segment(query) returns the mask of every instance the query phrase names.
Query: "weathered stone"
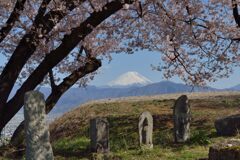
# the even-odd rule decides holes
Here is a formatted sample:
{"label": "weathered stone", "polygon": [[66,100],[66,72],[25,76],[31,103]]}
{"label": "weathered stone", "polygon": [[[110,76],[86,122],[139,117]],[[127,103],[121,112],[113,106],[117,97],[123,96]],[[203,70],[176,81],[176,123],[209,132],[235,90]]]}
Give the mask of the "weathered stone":
{"label": "weathered stone", "polygon": [[25,94],[24,101],[24,110],[25,126],[26,150],[26,159],[29,160],[52,160],[54,159],[51,145],[49,141],[49,135],[48,126],[46,122],[45,105],[44,95],[36,91],[30,91]]}
{"label": "weathered stone", "polygon": [[240,127],[240,115],[238,114],[239,115],[234,115],[222,118],[215,121],[215,127],[218,135],[223,136],[233,136],[239,133]]}
{"label": "weathered stone", "polygon": [[139,130],[139,138],[140,146],[145,145],[149,147],[149,148],[153,148],[152,138],[153,128],[153,118],[150,112],[146,111],[142,113],[141,114],[139,118],[138,128]]}
{"label": "weathered stone", "polygon": [[240,140],[238,139],[231,139],[233,140],[228,140],[224,142],[218,143],[220,144],[215,144],[214,146],[210,147],[209,152],[209,160],[240,160]]}
{"label": "weathered stone", "polygon": [[174,119],[174,135],[175,141],[176,143],[180,143],[184,142],[188,140],[190,136],[190,123],[191,119],[190,106],[188,101],[188,97],[185,95],[181,95],[176,101],[174,105],[173,115]]}
{"label": "weathered stone", "polygon": [[106,118],[95,118],[90,120],[90,131],[91,147],[91,151],[93,152],[102,153],[106,153],[110,151],[109,142],[109,124]]}

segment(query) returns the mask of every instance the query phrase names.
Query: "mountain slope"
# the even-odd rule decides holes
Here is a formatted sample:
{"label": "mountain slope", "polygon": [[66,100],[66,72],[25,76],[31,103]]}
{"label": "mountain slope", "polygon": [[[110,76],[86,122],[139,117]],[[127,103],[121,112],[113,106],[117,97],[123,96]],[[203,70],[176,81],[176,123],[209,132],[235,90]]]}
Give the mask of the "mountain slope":
{"label": "mountain slope", "polygon": [[194,88],[190,86],[184,84],[171,82],[172,81],[161,81],[163,82],[155,83],[138,88],[131,90],[131,95],[137,96],[146,95],[151,95],[162,94],[173,93],[190,92],[205,92],[212,91],[216,91],[218,90],[210,87],[194,87]]}
{"label": "mountain slope", "polygon": [[[190,92],[192,91],[192,87],[184,84],[181,84],[168,81],[161,81],[163,82],[148,84],[150,85],[140,86],[134,86],[122,88],[123,87],[110,87],[100,88],[92,86],[89,86],[85,88],[73,88],[66,92],[63,96],[59,101],[57,105],[58,106],[54,108],[53,112],[63,113],[69,110],[73,107],[77,106],[85,102],[93,100],[112,98],[126,97],[133,96],[143,96],[154,95],[170,93],[177,93]],[[206,88],[195,87],[193,91],[194,92],[202,92],[217,91],[217,89],[211,88],[210,87]]]}
{"label": "mountain slope", "polygon": [[240,91],[240,84],[238,85],[237,85],[227,89],[227,90]]}

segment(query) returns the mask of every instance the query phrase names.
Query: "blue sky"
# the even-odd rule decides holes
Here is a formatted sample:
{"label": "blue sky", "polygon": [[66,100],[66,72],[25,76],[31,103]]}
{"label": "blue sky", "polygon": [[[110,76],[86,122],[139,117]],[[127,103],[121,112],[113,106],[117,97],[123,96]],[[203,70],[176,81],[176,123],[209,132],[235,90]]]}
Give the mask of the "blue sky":
{"label": "blue sky", "polygon": [[[102,86],[106,85],[111,81],[115,79],[120,75],[129,71],[135,71],[141,74],[149,79],[154,82],[159,82],[167,79],[164,79],[162,73],[158,71],[152,70],[151,65],[151,64],[156,65],[160,62],[160,54],[155,52],[141,51],[140,51],[130,55],[122,53],[118,54],[113,54],[112,59],[113,57],[112,61],[108,62],[108,60],[104,60],[103,63],[102,67],[100,69],[99,74],[96,75],[93,81],[90,82],[90,85]],[[236,67],[235,71],[229,78],[225,79],[218,80],[217,82],[209,84],[209,86],[217,88],[225,88],[240,84],[240,69]],[[169,80],[171,80],[171,81],[183,83],[179,78],[175,77]],[[5,60],[3,59],[5,59],[0,53],[0,66],[1,64],[1,67]]]}
{"label": "blue sky", "polygon": [[[100,86],[105,85],[112,80],[113,80],[123,73],[130,71],[135,71],[141,74],[149,79],[154,82],[159,82],[166,79],[163,78],[163,74],[162,73],[158,71],[152,70],[151,65],[152,64],[157,66],[160,61],[160,54],[156,52],[141,51],[130,55],[122,53],[120,54],[113,54],[112,58],[114,59],[109,63],[107,62],[109,61],[104,61],[101,69],[99,74],[95,76],[94,80],[89,84],[94,85]],[[225,88],[232,87],[232,86],[240,84],[240,72],[238,68],[236,68],[234,73],[228,78],[222,79],[214,83],[209,83],[209,86],[221,89],[221,88]],[[178,77],[175,77],[169,80],[176,82],[183,83]]]}
{"label": "blue sky", "polygon": [[143,52],[141,51],[133,54],[118,53],[120,54],[112,54],[112,58],[113,58],[110,62],[106,60],[104,60],[101,68],[100,69],[99,74],[95,76],[94,80],[90,83],[97,86],[104,85],[105,85],[116,78],[120,75],[129,71],[135,71],[141,74],[149,79],[154,82],[157,82],[162,79],[162,75],[157,71],[153,71],[151,65],[152,64],[158,65],[160,58],[158,53],[147,52]]}

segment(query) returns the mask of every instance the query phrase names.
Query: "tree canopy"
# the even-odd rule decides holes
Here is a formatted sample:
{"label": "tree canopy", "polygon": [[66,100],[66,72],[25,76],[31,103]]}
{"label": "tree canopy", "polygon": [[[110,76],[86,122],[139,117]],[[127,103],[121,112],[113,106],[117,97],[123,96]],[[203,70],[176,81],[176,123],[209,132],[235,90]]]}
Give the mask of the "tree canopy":
{"label": "tree canopy", "polygon": [[[166,78],[177,75],[187,83],[203,85],[209,81],[213,81],[231,74],[234,66],[239,66],[240,17],[238,11],[238,1],[198,0],[30,0],[0,0],[0,46],[1,54],[7,58],[7,63],[1,66],[0,77],[0,131],[21,108],[23,104],[24,93],[37,87],[42,84],[48,84],[52,87],[52,91],[47,99],[47,113],[51,110],[63,93],[76,83],[83,84],[94,75],[95,71],[101,66],[101,59],[106,58],[111,59],[111,54],[120,52],[133,53],[140,49],[159,52],[159,66],[154,66],[156,70],[161,70]],[[14,96],[9,99],[10,93],[16,83],[20,86]]]}

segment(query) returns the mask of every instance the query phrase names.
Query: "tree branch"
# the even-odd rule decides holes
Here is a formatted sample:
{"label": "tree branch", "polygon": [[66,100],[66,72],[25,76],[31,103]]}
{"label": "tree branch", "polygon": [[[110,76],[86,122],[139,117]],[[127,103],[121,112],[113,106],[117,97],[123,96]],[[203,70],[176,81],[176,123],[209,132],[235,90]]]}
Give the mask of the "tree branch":
{"label": "tree branch", "polygon": [[51,1],[52,0],[43,0],[39,8],[38,13],[35,18],[35,21],[39,21],[41,17],[42,18],[43,17],[45,12],[46,12],[47,6]]}
{"label": "tree branch", "polygon": [[139,0],[138,4],[139,8],[139,12],[137,9],[137,13],[140,18],[143,18],[143,11],[142,4]]}
{"label": "tree branch", "polygon": [[51,88],[53,91],[56,87],[56,86],[53,73],[52,68],[49,72],[49,79]]}
{"label": "tree branch", "polygon": [[[35,51],[37,46],[32,43],[33,42],[38,42],[41,38],[38,36],[36,31],[40,28],[42,28],[41,30],[43,35],[47,35],[58,22],[67,14],[63,11],[59,10],[55,11],[50,11],[43,17],[42,17],[45,12],[46,8],[43,6],[50,2],[50,0],[44,0],[34,21],[32,30],[23,37],[16,48],[8,62],[5,66],[0,76],[0,85],[1,83],[0,92],[0,114],[5,104],[11,91],[21,71],[25,64],[34,52]],[[77,5],[76,5],[74,0],[65,0],[66,2],[66,6],[69,11],[73,10]],[[79,4],[85,1],[86,0],[78,0]],[[53,17],[56,21],[54,23],[52,20]]]}
{"label": "tree branch", "polygon": [[236,0],[232,0],[232,1],[233,15],[236,23],[238,26],[239,28],[240,26],[240,17],[238,11],[238,5]]}
{"label": "tree branch", "polygon": [[13,10],[10,16],[6,22],[5,26],[1,28],[0,33],[0,43],[2,42],[9,33],[13,27],[15,23],[18,19],[20,15],[20,12],[23,11],[25,2],[27,1],[25,0],[17,0],[17,1]]}
{"label": "tree branch", "polygon": [[100,67],[101,67],[101,61],[95,58],[88,59],[88,62],[83,66],[76,70],[72,72],[72,74],[65,78],[64,78],[63,82],[58,85],[52,92],[48,97],[46,101],[47,106],[46,109],[46,113],[49,113],[55,105],[62,95],[78,81],[78,80],[86,75],[95,71]]}

